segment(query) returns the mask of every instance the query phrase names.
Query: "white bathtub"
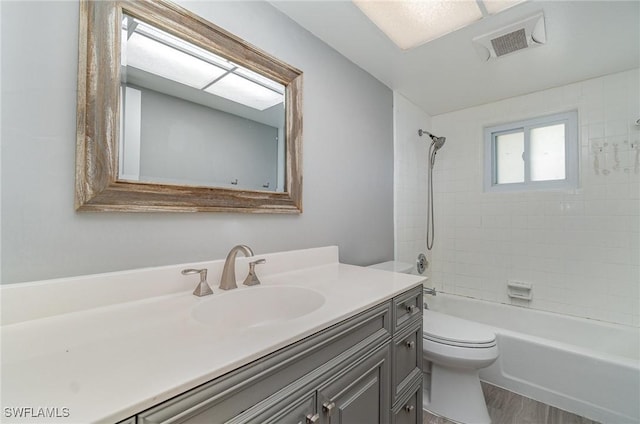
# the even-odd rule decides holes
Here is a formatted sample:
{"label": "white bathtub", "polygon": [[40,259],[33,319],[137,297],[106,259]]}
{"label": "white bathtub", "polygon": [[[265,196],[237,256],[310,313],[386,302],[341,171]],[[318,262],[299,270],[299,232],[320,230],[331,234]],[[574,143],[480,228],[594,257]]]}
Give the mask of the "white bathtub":
{"label": "white bathtub", "polygon": [[438,293],[437,297],[425,296],[430,309],[488,325],[494,328],[497,335],[500,356],[494,364],[480,372],[481,379],[487,382],[519,394],[600,422],[609,424],[628,423],[640,423],[640,329],[524,308]]}

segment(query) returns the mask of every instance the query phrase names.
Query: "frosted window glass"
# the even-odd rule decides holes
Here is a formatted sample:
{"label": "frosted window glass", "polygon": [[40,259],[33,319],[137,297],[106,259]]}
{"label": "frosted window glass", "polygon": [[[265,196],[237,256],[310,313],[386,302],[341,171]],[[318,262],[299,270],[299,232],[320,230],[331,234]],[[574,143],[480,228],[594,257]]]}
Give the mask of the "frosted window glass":
{"label": "frosted window glass", "polygon": [[524,132],[518,132],[514,133],[497,135],[495,139],[496,171],[496,181],[498,184],[519,183],[524,182],[525,171],[523,158],[524,150]]}
{"label": "frosted window glass", "polygon": [[530,163],[531,181],[537,181],[562,180],[566,178],[565,166],[565,125],[563,124],[549,126],[530,129]]}
{"label": "frosted window glass", "polygon": [[126,65],[199,89],[225,73],[226,71],[218,67],[144,36],[134,32],[126,43]]}

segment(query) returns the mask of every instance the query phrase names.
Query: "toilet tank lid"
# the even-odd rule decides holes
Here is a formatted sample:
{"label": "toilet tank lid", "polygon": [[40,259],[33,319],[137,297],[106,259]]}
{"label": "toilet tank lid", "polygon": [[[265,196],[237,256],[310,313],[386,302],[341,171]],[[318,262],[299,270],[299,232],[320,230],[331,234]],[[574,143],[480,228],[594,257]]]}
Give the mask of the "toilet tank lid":
{"label": "toilet tank lid", "polygon": [[414,267],[413,265],[408,263],[397,261],[389,261],[380,263],[369,266],[370,268],[379,269],[395,272],[404,273],[411,273]]}

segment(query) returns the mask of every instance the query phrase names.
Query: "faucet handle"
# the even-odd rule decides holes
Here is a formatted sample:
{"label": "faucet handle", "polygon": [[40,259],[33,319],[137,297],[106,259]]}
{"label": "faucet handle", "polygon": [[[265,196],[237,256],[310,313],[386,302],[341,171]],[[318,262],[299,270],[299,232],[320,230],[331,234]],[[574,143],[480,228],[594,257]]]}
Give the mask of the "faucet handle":
{"label": "faucet handle", "polygon": [[260,259],[255,261],[249,262],[249,272],[243,283],[244,285],[251,286],[260,284],[260,281],[257,276],[255,272],[255,265],[262,264],[266,263],[266,259]]}
{"label": "faucet handle", "polygon": [[206,281],[207,275],[207,271],[206,267],[205,269],[185,269],[180,272],[184,275],[196,274],[200,274],[200,281],[198,285],[194,291],[193,294],[199,297],[209,295],[214,293]]}

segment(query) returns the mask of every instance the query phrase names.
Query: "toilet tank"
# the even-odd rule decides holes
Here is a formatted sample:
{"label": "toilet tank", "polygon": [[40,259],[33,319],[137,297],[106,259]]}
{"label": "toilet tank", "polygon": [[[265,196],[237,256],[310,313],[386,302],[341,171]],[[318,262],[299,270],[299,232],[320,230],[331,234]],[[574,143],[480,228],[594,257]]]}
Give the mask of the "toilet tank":
{"label": "toilet tank", "polygon": [[379,269],[389,271],[401,273],[411,274],[414,269],[414,265],[408,263],[396,261],[389,261],[381,263],[368,266],[370,268]]}

